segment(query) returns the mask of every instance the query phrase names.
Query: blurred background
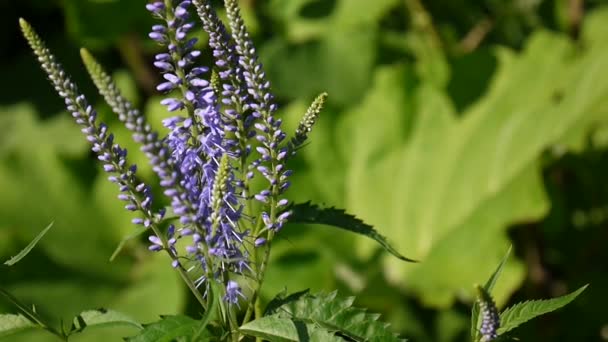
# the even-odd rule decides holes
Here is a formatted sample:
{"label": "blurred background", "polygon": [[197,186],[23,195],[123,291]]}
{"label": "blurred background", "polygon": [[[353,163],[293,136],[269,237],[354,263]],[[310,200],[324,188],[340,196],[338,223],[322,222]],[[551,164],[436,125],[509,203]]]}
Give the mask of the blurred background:
{"label": "blurred background", "polygon": [[[403,263],[386,255],[370,242],[321,226],[288,226],[277,241],[263,295],[267,300],[283,289],[339,290],[346,295],[356,295],[358,304],[379,313],[410,341],[467,341],[473,284],[485,282],[511,244],[515,250],[494,293],[501,308],[518,301],[560,296],[590,282],[588,290],[571,305],[514,331],[521,341],[608,341],[608,182],[608,1],[588,0],[242,0],[242,8],[281,107],[288,130],[293,129],[311,101],[321,91],[329,92],[329,102],[308,144],[294,161],[292,199],[340,207],[374,225],[403,255],[423,261],[418,264]],[[17,17],[30,21],[128,149],[144,180],[155,180],[143,155],[99,98],[79,59],[78,49],[85,46],[110,70],[124,93],[144,112],[159,131],[166,113],[154,88],[159,79],[150,62],[159,48],[146,38],[153,21],[144,8],[146,0],[0,0],[0,261],[14,255],[53,220],[55,225],[31,254],[13,268],[0,267],[0,285],[50,318],[68,325],[73,315],[90,308],[106,307],[126,312],[147,323],[163,314],[196,313],[187,292],[163,256],[149,253],[143,241],[132,239],[112,263],[108,261],[119,242],[134,231],[129,215],[115,199],[117,189],[107,182],[81,134],[47,81],[18,30]],[[102,329],[79,336],[74,341],[113,341],[133,330]],[[10,341],[53,341],[42,333],[9,337]],[[6,301],[0,299],[0,312],[16,312]],[[207,38],[199,31],[202,47]]]}

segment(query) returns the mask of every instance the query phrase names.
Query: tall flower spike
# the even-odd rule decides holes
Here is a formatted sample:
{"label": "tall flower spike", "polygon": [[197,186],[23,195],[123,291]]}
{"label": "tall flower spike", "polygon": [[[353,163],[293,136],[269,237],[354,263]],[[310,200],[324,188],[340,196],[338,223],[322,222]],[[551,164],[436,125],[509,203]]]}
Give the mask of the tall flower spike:
{"label": "tall flower spike", "polygon": [[158,137],[158,133],[152,130],[151,126],[146,121],[145,116],[130,103],[120,92],[111,78],[102,67],[86,49],[81,49],[81,57],[92,79],[100,93],[125,125],[133,134],[133,139],[142,145],[141,149],[149,159],[155,173],[159,176],[161,186],[165,189],[164,193],[170,198],[173,205],[182,216],[191,217],[197,208],[187,197],[181,196],[185,191],[180,183],[181,175],[177,168],[166,143]]}
{"label": "tall flower spike", "polygon": [[170,154],[166,146],[163,141],[159,139],[158,133],[152,130],[151,126],[147,123],[144,115],[137,109],[125,98],[121,94],[116,85],[102,67],[86,49],[81,49],[81,57],[93,81],[101,94],[117,116],[133,134],[133,140],[142,145],[141,149],[149,159],[155,171],[161,179],[162,184],[167,184],[169,189],[173,189],[177,182],[177,175],[171,164]]}
{"label": "tall flower spike", "polygon": [[246,29],[236,0],[224,0],[230,25],[237,52],[239,56],[239,65],[243,70],[243,75],[247,86],[247,90],[253,101],[251,102],[252,116],[257,119],[254,125],[256,129],[255,137],[259,145],[255,149],[260,157],[250,165],[250,171],[256,170],[271,183],[269,187],[254,195],[254,198],[263,203],[268,204],[269,212],[266,227],[275,231],[280,230],[290,215],[289,211],[281,212],[282,208],[277,204],[283,200],[278,199],[290,186],[288,178],[292,171],[284,169],[284,159],[288,151],[287,147],[280,147],[286,135],[281,129],[282,120],[274,118],[277,107],[270,91],[270,83],[267,79],[261,65],[258,61],[256,50]]}
{"label": "tall flower spike", "polygon": [[167,107],[169,111],[186,110],[187,116],[176,115],[162,122],[171,131],[166,140],[170,152],[170,164],[174,165],[170,179],[161,185],[168,186],[164,194],[172,198],[172,206],[175,213],[180,216],[180,222],[184,225],[191,225],[202,234],[203,230],[201,223],[205,218],[200,216],[206,213],[206,205],[201,203],[201,197],[203,193],[202,172],[205,161],[203,154],[203,134],[206,117],[212,116],[215,106],[215,94],[208,81],[200,77],[209,70],[204,67],[193,67],[194,63],[201,53],[194,48],[197,38],[188,39],[188,33],[194,26],[189,20],[188,9],[191,5],[190,1],[163,0],[150,3],[146,7],[156,17],[164,21],[164,25],[153,25],[150,37],[162,45],[167,47],[168,51],[156,55],[154,64],[163,74],[164,81],[156,88],[163,93],[178,92],[178,98],[166,98],[160,102]]}
{"label": "tall flower spike", "polygon": [[[204,29],[209,34],[209,45],[213,50],[213,55],[220,80],[222,89],[221,94],[223,97],[222,104],[226,107],[224,115],[231,125],[238,142],[239,149],[236,154],[240,156],[244,165],[246,158],[250,151],[250,145],[247,144],[247,140],[251,137],[249,133],[253,122],[245,116],[249,108],[247,91],[242,69],[239,65],[234,43],[220,19],[212,8],[209,0],[193,0]],[[219,90],[216,94],[220,94]]]}
{"label": "tall flower spike", "polygon": [[120,192],[119,199],[128,203],[124,207],[130,211],[139,211],[144,214],[143,218],[133,219],[133,223],[148,227],[156,220],[160,219],[161,215],[154,215],[151,208],[152,197],[150,188],[143,183],[138,184],[135,178],[136,165],[128,166],[126,159],[127,151],[114,143],[113,135],[109,134],[106,125],[102,123],[97,125],[96,121],[97,113],[88,103],[85,97],[79,93],[76,86],[65,73],[60,64],[56,62],[55,58],[46,47],[40,38],[30,25],[24,20],[20,18],[20,24],[23,34],[37,57],[43,69],[47,74],[55,89],[64,100],[68,110],[82,128],[81,130],[92,145],[92,150],[98,155],[98,159],[103,162],[103,169],[110,174],[109,180],[119,185]]}
{"label": "tall flower spike", "polygon": [[294,136],[289,143],[289,148],[293,154],[307,139],[323,108],[325,102],[327,98],[328,94],[324,92],[318,96],[312,103],[301,120],[295,132]]}
{"label": "tall flower spike", "polygon": [[[194,25],[188,21],[188,10],[192,1],[166,0],[153,2],[147,6],[153,15],[165,21],[164,25],[154,25],[150,37],[168,48],[168,52],[156,55],[155,66],[163,71],[166,82],[159,85],[157,89],[165,94],[175,90],[182,95],[178,98],[170,98],[162,101],[171,110],[186,109],[188,117],[175,116],[163,122],[171,131],[167,139],[172,159],[180,173],[180,184],[184,191],[179,191],[178,195],[193,203],[195,207],[192,215],[179,217],[184,227],[179,234],[191,236],[193,242],[186,247],[190,260],[198,261],[204,274],[194,282],[200,287],[214,278],[220,280],[229,272],[241,273],[249,268],[243,240],[248,233],[240,230],[238,225],[242,207],[234,193],[234,173],[227,158],[240,155],[235,146],[239,144],[228,136],[233,131],[231,123],[233,117],[222,115],[218,98],[218,82],[210,82],[202,78],[209,70],[203,67],[193,67],[194,60],[201,53],[193,49],[195,39],[187,39],[187,33]],[[174,211],[181,216],[182,210],[174,206]]]}
{"label": "tall flower spike", "polygon": [[480,328],[480,332],[483,342],[487,342],[495,340],[498,336],[497,332],[500,326],[500,317],[496,306],[491,296],[485,289],[478,285],[476,286],[477,292],[477,301],[479,305],[482,318]]}

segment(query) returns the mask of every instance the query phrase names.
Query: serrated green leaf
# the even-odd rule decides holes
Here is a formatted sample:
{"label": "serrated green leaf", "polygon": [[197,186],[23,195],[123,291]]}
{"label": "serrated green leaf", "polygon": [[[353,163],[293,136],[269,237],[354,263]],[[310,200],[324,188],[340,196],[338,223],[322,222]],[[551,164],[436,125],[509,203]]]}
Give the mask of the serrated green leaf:
{"label": "serrated green leaf", "polygon": [[158,342],[171,342],[178,338],[191,337],[195,332],[199,322],[187,316],[181,315],[174,316],[164,316],[158,321],[144,326],[144,328],[138,335],[124,339],[128,342],[149,342],[153,341]]}
{"label": "serrated green leaf", "polygon": [[[488,294],[492,291],[501,273],[503,268],[507,261],[510,255],[513,246],[510,246],[499,265],[487,281],[483,288]],[[471,336],[473,341],[478,341],[479,328],[478,323],[480,318],[479,305],[475,300],[472,308],[471,319]]]}
{"label": "serrated green leaf", "polygon": [[42,327],[33,323],[22,315],[6,314],[0,314],[0,337],[3,337],[26,330],[31,329],[42,329]]}
{"label": "serrated green leaf", "polygon": [[291,205],[292,214],[289,221],[294,223],[321,224],[338,228],[362,235],[374,240],[382,246],[387,251],[400,260],[411,262],[417,262],[416,260],[410,259],[400,254],[396,249],[391,246],[384,236],[380,235],[373,227],[365,223],[361,220],[352,215],[348,214],[343,209],[329,208],[322,208],[309,202],[304,203]]}
{"label": "serrated green leaf", "polygon": [[90,310],[82,312],[73,319],[72,332],[80,332],[89,327],[91,327],[125,325],[133,326],[139,329],[142,329],[142,325],[131,317],[123,313],[112,310],[102,309],[98,309],[96,310]]}
{"label": "serrated green leaf", "polygon": [[16,255],[12,257],[4,263],[4,264],[8,266],[12,266],[17,263],[27,255],[36,245],[54,224],[52,221],[48,226],[39,233],[27,246]]}
{"label": "serrated green leaf", "polygon": [[294,320],[276,315],[271,315],[249,322],[238,329],[243,333],[247,335],[268,340],[272,342],[298,342],[302,341],[317,342],[344,342],[345,340],[335,335],[331,332],[316,325],[297,320]]}
{"label": "serrated green leaf", "polygon": [[285,297],[286,291],[284,290],[275,296],[268,304],[264,312],[264,316],[275,314],[280,307],[293,301],[299,300],[302,297],[308,294],[311,291],[308,289],[290,294]]}
{"label": "serrated green leaf", "polygon": [[325,329],[331,332],[337,332],[355,341],[403,341],[390,331],[388,324],[378,321],[380,315],[368,313],[363,309],[352,307],[354,301],[354,297],[350,297],[342,298],[337,296],[337,292],[333,292],[328,294],[311,294],[303,295],[300,299],[288,302],[275,310],[276,315],[285,319],[290,319],[316,325]]}
{"label": "serrated green leaf", "polygon": [[534,318],[556,310],[570,303],[587,288],[588,284],[571,293],[557,298],[542,300],[536,300],[519,303],[507,309],[500,314],[501,322],[498,334],[501,335]]}

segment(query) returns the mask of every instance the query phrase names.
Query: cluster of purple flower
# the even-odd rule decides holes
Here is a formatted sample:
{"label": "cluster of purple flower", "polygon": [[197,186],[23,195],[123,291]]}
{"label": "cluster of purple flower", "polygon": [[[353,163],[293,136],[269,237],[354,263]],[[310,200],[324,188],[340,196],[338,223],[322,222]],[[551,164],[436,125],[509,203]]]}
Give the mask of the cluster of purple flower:
{"label": "cluster of purple flower", "polygon": [[[155,56],[154,66],[161,71],[163,80],[156,89],[167,96],[161,102],[173,114],[162,122],[171,132],[164,138],[151,129],[143,114],[132,106],[120,93],[110,78],[85,50],[81,51],[84,62],[101,94],[142,147],[160,181],[163,192],[170,200],[172,211],[180,220],[170,224],[165,234],[159,228],[165,217],[165,209],[153,210],[151,188],[135,179],[136,165],[127,165],[127,151],[115,143],[106,125],[96,123],[97,115],[67,76],[32,28],[22,19],[23,32],[55,88],[91,143],[111,181],[119,185],[119,199],[126,202],[125,209],[142,213],[132,222],[151,229],[153,233],[149,238],[151,251],[166,251],[171,257],[172,263],[193,286],[207,290],[210,280],[221,282],[225,288],[224,300],[236,305],[242,295],[240,286],[230,274],[250,274],[259,282],[266,263],[256,264],[249,259],[255,248],[267,245],[289,218],[288,201],[282,195],[288,188],[291,171],[286,169],[286,161],[303,141],[317,117],[325,95],[315,101],[291,141],[286,142],[280,119],[275,118],[277,107],[270,92],[270,87],[242,19],[235,0],[225,0],[231,34],[226,28],[207,0],[163,0],[149,3],[146,7],[162,23],[153,26],[149,37],[167,49]],[[195,65],[202,53],[197,47],[197,39],[188,37],[196,24],[190,20],[190,12],[195,10],[208,36],[214,64],[211,68]],[[268,184],[253,192],[251,182],[256,173],[262,175]],[[178,252],[177,241],[187,237],[185,253]],[[259,201],[260,213],[250,212],[255,207],[251,201]]]}
{"label": "cluster of purple flower", "polygon": [[[248,246],[257,247],[265,243],[264,231],[272,234],[281,229],[289,216],[286,199],[279,198],[289,186],[288,177],[291,171],[285,169],[285,161],[288,155],[288,145],[280,146],[286,135],[281,129],[281,120],[274,117],[276,106],[267,81],[241,17],[235,1],[226,1],[232,34],[230,35],[207,0],[167,0],[151,2],[146,8],[163,24],[153,26],[149,37],[168,49],[156,56],[154,65],[163,73],[164,80],[156,89],[169,97],[160,102],[177,115],[163,121],[171,131],[166,140],[179,189],[172,182],[164,192],[173,198],[173,211],[179,215],[182,227],[178,229],[178,236],[191,236],[192,242],[186,249],[190,260],[198,260],[204,273],[197,281],[198,285],[211,278],[225,277],[228,272],[240,274],[254,269],[250,266]],[[208,35],[214,61],[214,70],[194,64],[202,53],[195,48],[198,41],[187,33],[196,26],[190,19],[189,11],[193,4]],[[269,181],[269,186],[252,195],[248,192],[255,170]],[[253,198],[262,202],[264,210],[257,216],[252,213],[244,213],[245,202]],[[235,304],[241,291],[236,282],[226,282],[227,300]],[[245,223],[260,219],[265,229],[257,231],[255,225],[249,226]],[[250,157],[252,150],[260,155]],[[218,76],[212,81],[212,72]]]}

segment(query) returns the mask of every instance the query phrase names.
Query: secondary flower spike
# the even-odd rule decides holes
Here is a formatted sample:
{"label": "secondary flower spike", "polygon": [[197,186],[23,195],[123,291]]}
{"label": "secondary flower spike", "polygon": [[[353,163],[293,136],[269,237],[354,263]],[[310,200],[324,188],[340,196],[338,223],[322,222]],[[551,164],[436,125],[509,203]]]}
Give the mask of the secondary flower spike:
{"label": "secondary flower spike", "polygon": [[120,193],[118,198],[126,203],[125,208],[130,211],[140,211],[145,216],[133,219],[133,223],[149,227],[156,220],[162,219],[164,212],[155,215],[152,211],[152,196],[150,188],[146,185],[137,181],[135,177],[136,165],[127,165],[127,151],[114,142],[114,136],[108,132],[108,128],[104,123],[96,124],[97,113],[88,103],[84,95],[80,94],[75,84],[71,81],[55,58],[46,47],[38,35],[25,20],[20,19],[20,25],[24,35],[58,94],[63,98],[67,109],[81,127],[81,131],[85,134],[86,138],[92,145],[92,150],[97,154],[98,158],[103,164],[103,170],[111,174],[108,179],[119,186]]}

